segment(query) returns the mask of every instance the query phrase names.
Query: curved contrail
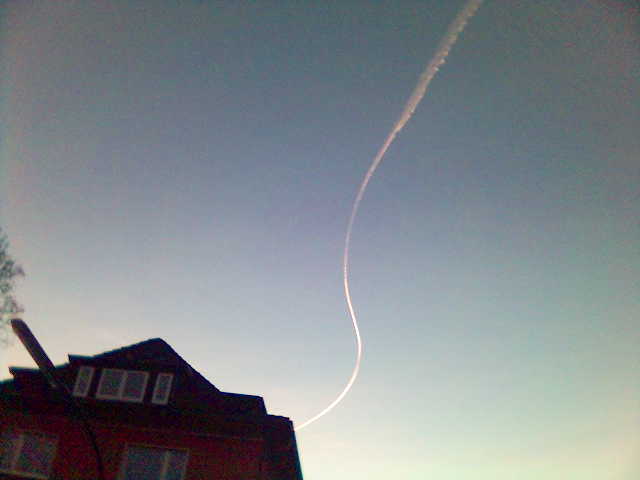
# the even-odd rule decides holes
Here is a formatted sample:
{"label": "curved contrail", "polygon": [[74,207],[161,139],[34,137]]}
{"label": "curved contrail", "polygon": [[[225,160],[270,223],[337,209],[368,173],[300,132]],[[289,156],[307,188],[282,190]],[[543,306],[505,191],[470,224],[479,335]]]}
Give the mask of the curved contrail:
{"label": "curved contrail", "polygon": [[355,312],[352,302],[349,285],[349,251],[353,225],[363,196],[369,182],[382,160],[389,147],[397,135],[410,119],[424,96],[431,81],[441,66],[445,61],[452,47],[455,43],[459,35],[480,6],[483,0],[469,0],[454,19],[437,48],[436,52],[421,75],[417,84],[398,119],[391,130],[382,146],[374,158],[360,185],[353,204],[346,232],[343,256],[343,281],[345,297],[352,322],[356,339],[357,351],[356,362],[351,377],[338,397],[319,413],[295,428],[295,430],[300,430],[322,417],[336,406],[350,390],[358,375],[362,356],[362,341]]}

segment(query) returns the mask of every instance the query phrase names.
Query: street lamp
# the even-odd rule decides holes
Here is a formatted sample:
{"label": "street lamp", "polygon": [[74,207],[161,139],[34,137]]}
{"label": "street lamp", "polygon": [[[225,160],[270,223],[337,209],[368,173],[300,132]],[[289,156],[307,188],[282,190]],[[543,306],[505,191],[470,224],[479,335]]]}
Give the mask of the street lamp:
{"label": "street lamp", "polygon": [[80,420],[83,427],[92,445],[95,454],[99,480],[104,480],[104,471],[102,457],[93,431],[85,414],[81,405],[76,401],[68,387],[58,376],[56,372],[55,367],[50,359],[25,322],[20,319],[12,319],[10,323],[14,332],[51,385],[58,388],[62,391],[63,398],[70,404]]}

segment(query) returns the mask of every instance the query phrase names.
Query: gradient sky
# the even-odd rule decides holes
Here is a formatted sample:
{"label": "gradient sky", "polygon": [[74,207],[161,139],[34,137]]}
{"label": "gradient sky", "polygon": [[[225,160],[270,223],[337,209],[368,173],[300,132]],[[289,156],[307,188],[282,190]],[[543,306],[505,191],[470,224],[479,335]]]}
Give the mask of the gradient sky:
{"label": "gradient sky", "polygon": [[[347,220],[357,186],[462,1],[96,1],[8,1],[1,4],[0,70],[2,142],[0,153],[0,220],[27,275],[16,290],[27,311],[24,317],[57,364],[69,353],[93,354],[153,337],[162,337],[221,390],[263,395],[269,411],[301,423],[325,407],[342,389],[352,369],[356,350],[341,286],[341,254]],[[635,480],[640,477],[640,16],[632,0],[487,0],[469,24],[414,116],[388,153],[365,195],[352,237],[352,293],[365,344],[361,374],[349,396],[327,416],[297,434],[305,479],[564,480]],[[7,366],[32,364],[21,345],[15,344],[0,357],[0,378],[9,377]]]}

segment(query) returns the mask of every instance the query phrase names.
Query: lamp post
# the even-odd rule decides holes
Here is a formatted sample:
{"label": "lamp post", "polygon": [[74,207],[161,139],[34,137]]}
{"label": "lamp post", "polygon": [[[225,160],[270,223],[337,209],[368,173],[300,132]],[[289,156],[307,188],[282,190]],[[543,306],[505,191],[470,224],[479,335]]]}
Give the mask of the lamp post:
{"label": "lamp post", "polygon": [[81,405],[76,401],[68,387],[58,376],[56,372],[55,367],[50,359],[25,322],[20,319],[12,319],[10,323],[14,332],[51,385],[60,389],[64,398],[71,406],[74,412],[77,414],[94,450],[99,480],[105,480],[102,458],[94,433],[85,414]]}

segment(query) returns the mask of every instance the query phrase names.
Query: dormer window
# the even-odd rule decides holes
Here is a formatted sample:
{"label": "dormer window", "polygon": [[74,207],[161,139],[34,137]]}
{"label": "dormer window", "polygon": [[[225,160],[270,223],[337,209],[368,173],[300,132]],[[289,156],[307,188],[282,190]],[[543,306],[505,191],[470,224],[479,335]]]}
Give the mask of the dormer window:
{"label": "dormer window", "polygon": [[85,366],[81,366],[78,370],[76,380],[73,391],[73,395],[79,397],[86,397],[90,388],[93,377],[94,371],[94,367]]}
{"label": "dormer window", "polygon": [[140,402],[143,400],[149,373],[142,371],[134,371],[115,369],[103,369],[95,398],[111,400],[118,400],[136,402]]}
{"label": "dormer window", "polygon": [[159,373],[157,377],[156,382],[153,393],[152,399],[152,403],[162,405],[167,405],[171,389],[173,374],[169,373]]}

